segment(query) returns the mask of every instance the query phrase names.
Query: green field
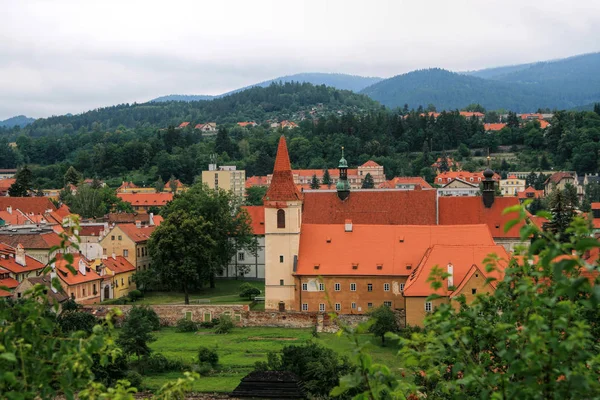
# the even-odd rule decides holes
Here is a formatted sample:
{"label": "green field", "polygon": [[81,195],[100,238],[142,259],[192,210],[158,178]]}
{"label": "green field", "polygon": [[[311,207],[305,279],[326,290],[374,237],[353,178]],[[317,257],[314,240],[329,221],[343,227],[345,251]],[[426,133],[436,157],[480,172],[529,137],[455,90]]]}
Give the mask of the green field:
{"label": "green field", "polygon": [[[311,329],[264,328],[236,328],[228,335],[216,335],[206,328],[194,333],[178,333],[172,328],[164,328],[160,331],[155,333],[157,340],[149,345],[153,351],[161,353],[170,359],[179,359],[191,363],[195,361],[197,349],[202,346],[216,349],[219,355],[220,371],[210,376],[202,377],[194,383],[193,390],[197,392],[230,392],[237,386],[242,378],[251,371],[256,361],[265,361],[268,351],[278,351],[286,345],[295,344],[303,344],[313,340],[333,349],[341,354],[353,357],[354,346],[348,337],[339,337],[334,334],[319,334],[319,338],[312,338]],[[370,349],[370,353],[375,362],[384,363],[389,366],[398,365],[396,355],[397,350],[394,346],[384,347],[373,345]],[[168,381],[183,375],[177,372],[166,373],[144,376],[143,385],[146,389],[155,390]],[[361,335],[359,339],[361,343],[369,341],[379,344],[378,340],[371,335]]]}
{"label": "green field", "polygon": [[[239,288],[242,283],[247,282],[256,287],[264,294],[264,282],[254,281],[247,281],[223,279],[216,282],[215,288],[206,288],[194,292],[190,294],[190,301],[192,304],[196,300],[201,300],[208,304],[249,304],[251,301],[239,297]],[[151,292],[146,292],[143,299],[137,300],[135,304],[184,304],[184,293],[173,291],[167,292],[153,291]]]}

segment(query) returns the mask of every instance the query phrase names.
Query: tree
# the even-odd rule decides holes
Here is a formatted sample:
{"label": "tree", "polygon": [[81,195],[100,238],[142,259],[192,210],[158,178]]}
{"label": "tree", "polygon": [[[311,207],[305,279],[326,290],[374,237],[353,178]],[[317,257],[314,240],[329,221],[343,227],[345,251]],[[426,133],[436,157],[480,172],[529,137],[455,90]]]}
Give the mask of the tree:
{"label": "tree", "polygon": [[233,321],[229,315],[222,315],[219,319],[219,321],[215,327],[215,331],[213,331],[217,334],[226,334],[231,332],[235,326],[233,322]]}
{"label": "tree", "polygon": [[255,296],[259,295],[261,293],[260,289],[257,288],[247,282],[246,282],[241,285],[240,284],[239,292],[239,296],[243,298],[248,298],[246,299],[250,300]]}
{"label": "tree", "polygon": [[154,187],[157,193],[160,193],[164,191],[165,186],[164,182],[160,176],[159,176],[157,180],[154,185]]}
{"label": "tree", "polygon": [[313,176],[311,180],[310,187],[312,189],[319,189],[320,187],[320,183],[316,175],[317,174],[313,174]]}
{"label": "tree", "polygon": [[388,306],[382,305],[371,312],[370,316],[374,323],[369,327],[369,332],[373,333],[377,337],[381,338],[381,342],[385,347],[385,334],[388,332],[398,332],[398,326],[394,312]]}
{"label": "tree", "polygon": [[512,129],[519,129],[520,125],[520,122],[518,117],[516,113],[509,111],[508,113],[507,120],[506,122],[508,127]]}
{"label": "tree", "polygon": [[70,166],[64,176],[64,182],[65,186],[72,185],[76,186],[81,182],[82,178],[81,174],[72,166]]}
{"label": "tree", "polygon": [[364,178],[362,185],[362,189],[370,189],[374,188],[374,181],[370,173],[367,173]]}
{"label": "tree", "polygon": [[545,152],[544,155],[543,153],[539,162],[540,168],[542,171],[546,171],[550,169],[550,165],[548,161]]}
{"label": "tree", "polygon": [[145,310],[141,307],[134,306],[130,310],[123,323],[117,343],[122,349],[125,355],[130,355],[135,354],[139,360],[142,356],[146,356],[150,354],[151,350],[147,343],[154,341],[155,337],[151,333],[153,329],[152,322],[149,318]]}
{"label": "tree", "polygon": [[537,178],[537,174],[533,171],[531,171],[526,178],[526,187],[530,187],[528,186],[534,187]]}
{"label": "tree", "polygon": [[213,225],[196,212],[179,209],[170,213],[152,235],[148,243],[149,252],[152,258],[152,269],[156,274],[161,283],[168,287],[173,289],[177,288],[183,291],[185,304],[189,304],[189,293],[192,289],[200,287],[209,282],[215,268],[212,264],[216,261],[212,258],[216,248],[216,243],[211,236]]}
{"label": "tree", "polygon": [[556,188],[552,191],[547,200],[548,204],[548,209],[550,210],[552,217],[550,221],[547,225],[547,229],[554,234],[559,236],[561,241],[568,241],[571,235],[567,233],[567,229],[576,215],[575,210],[577,206],[577,196],[576,189],[574,195],[572,190],[566,186],[564,190]]}
{"label": "tree", "polygon": [[253,186],[246,189],[246,205],[254,205],[256,206],[263,205],[263,199],[267,192],[268,186]]}
{"label": "tree", "polygon": [[232,158],[234,155],[234,151],[233,153],[234,146],[231,141],[227,131],[225,128],[219,128],[216,138],[215,145],[215,151],[219,154],[225,153]]}
{"label": "tree", "polygon": [[458,150],[459,155],[464,158],[470,157],[471,153],[469,149],[464,143],[460,143]]}
{"label": "tree", "polygon": [[82,311],[77,303],[73,299],[68,299],[62,306],[61,313],[57,316],[57,321],[63,333],[69,333],[78,331],[82,331],[91,334],[94,327],[97,323],[96,317],[90,313]]}
{"label": "tree", "polygon": [[107,187],[95,189],[90,186],[82,183],[77,189],[76,193],[72,194],[67,192],[63,194],[63,201],[68,205],[72,212],[80,215],[85,218],[95,218],[103,216],[112,211],[132,212],[133,209],[130,203],[125,202],[118,198],[113,190]]}
{"label": "tree", "polygon": [[332,183],[333,183],[328,169],[326,168],[325,167],[322,180],[322,184],[329,186],[327,187],[330,188],[331,188]]}
{"label": "tree", "polygon": [[600,103],[594,103],[594,107],[593,110],[596,114],[600,115]]}
{"label": "tree", "polygon": [[24,197],[29,196],[33,186],[32,181],[32,173],[28,166],[24,165],[15,175],[15,181],[10,187],[8,191],[9,196],[14,197]]}
{"label": "tree", "polygon": [[174,176],[171,176],[171,177],[168,183],[171,193],[176,194],[177,192],[178,187],[178,183]]}

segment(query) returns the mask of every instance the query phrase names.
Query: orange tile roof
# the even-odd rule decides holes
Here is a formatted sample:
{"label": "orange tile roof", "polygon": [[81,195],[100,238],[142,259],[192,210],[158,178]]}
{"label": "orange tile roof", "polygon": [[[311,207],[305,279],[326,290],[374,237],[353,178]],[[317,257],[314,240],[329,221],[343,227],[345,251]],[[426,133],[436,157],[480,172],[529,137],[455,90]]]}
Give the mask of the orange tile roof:
{"label": "orange tile roof", "polygon": [[571,173],[567,172],[557,172],[553,174],[545,181],[545,184],[552,183],[558,184],[561,180],[570,178],[574,180],[574,176]]}
{"label": "orange tile roof", "polygon": [[132,240],[137,243],[139,243],[147,241],[155,230],[156,226],[143,226],[139,228],[134,224],[122,224],[117,226]]}
{"label": "orange tile roof", "polygon": [[[538,119],[542,119],[543,117],[543,115],[538,113],[523,113],[525,114],[521,114],[520,117],[522,119],[533,119],[531,117],[535,117]],[[533,118],[534,119],[536,118]]]}
{"label": "orange tile roof", "polygon": [[[415,296],[422,297],[428,296],[434,293],[441,295],[449,295],[447,282],[437,292],[431,288],[431,282],[427,282],[434,265],[446,272],[448,264],[452,264],[453,274],[453,286],[458,289],[464,286],[465,280],[478,270],[487,277],[503,279],[503,272],[510,257],[502,245],[496,245],[492,242],[484,245],[472,245],[459,243],[455,245],[436,244],[430,248],[416,268],[411,274],[405,285],[403,295],[407,297]],[[491,254],[496,254],[501,260],[497,266],[498,270],[487,274],[484,261]]]}
{"label": "orange tile roof", "polygon": [[499,131],[503,129],[508,124],[504,123],[485,123],[484,126],[484,130],[487,131]]}
{"label": "orange tile roof", "polygon": [[13,211],[18,209],[27,214],[42,214],[49,210],[55,211],[57,210],[53,203],[47,197],[0,197],[0,210],[5,210],[9,207],[12,207]]}
{"label": "orange tile roof", "polygon": [[279,141],[272,179],[269,187],[265,196],[265,201],[289,201],[300,200],[302,196],[295,184],[293,178],[289,156],[286,143],[285,137],[282,135]]}
{"label": "orange tile roof", "polygon": [[91,226],[81,226],[79,231],[79,235],[82,236],[93,236],[98,237],[103,230],[104,230],[104,226],[102,225],[93,225]]}
{"label": "orange tile roof", "polygon": [[183,122],[177,127],[182,128],[184,128],[188,126],[191,123],[189,122]]}
{"label": "orange tile roof", "polygon": [[3,278],[5,279],[0,279],[0,287],[6,287],[10,289],[13,289],[17,287],[19,283],[16,279],[12,278]]}
{"label": "orange tile roof", "polygon": [[542,190],[535,190],[532,186],[528,186],[525,190],[517,193],[517,197],[522,200],[532,198],[530,199],[536,198],[540,198],[544,197],[544,191]]}
{"label": "orange tile roof", "polygon": [[238,122],[237,125],[241,127],[245,127],[249,125],[252,126],[258,125],[253,121],[246,121],[244,122]]}
{"label": "orange tile roof", "polygon": [[374,190],[359,190],[351,191],[349,197],[343,201],[339,199],[336,191],[316,191],[304,193],[303,218],[303,223],[312,224],[343,224],[346,219],[350,219],[358,224],[401,225],[436,225],[436,190],[398,190],[376,189]]}
{"label": "orange tile roof", "polygon": [[123,181],[122,185],[118,188],[117,187],[117,191],[125,189],[131,189],[140,188],[132,182],[127,182]]}
{"label": "orange tile roof", "polygon": [[265,213],[264,206],[242,206],[242,209],[245,209],[248,213],[251,219],[251,224],[254,235],[265,235]]}
{"label": "orange tile roof", "polygon": [[25,266],[20,265],[16,262],[14,257],[16,252],[16,246],[0,245],[0,267],[1,267],[13,273],[19,273],[40,270],[46,266],[44,264],[29,256],[25,254]]}
{"label": "orange tile roof", "polygon": [[[57,272],[57,276],[69,286],[103,279],[94,269],[89,267],[89,262],[82,254],[73,254],[74,257],[72,267],[78,272],[74,275],[67,267],[67,261],[64,259],[62,254],[57,254],[56,257],[55,265]],[[79,270],[80,260],[85,265],[86,271],[84,276]],[[97,288],[98,291],[101,288]]]}
{"label": "orange tile roof", "polygon": [[0,233],[0,242],[16,248],[17,244],[22,244],[25,249],[49,249],[54,246],[60,246],[61,240],[60,236],[53,231],[51,232],[37,232],[13,234],[10,232]]}
{"label": "orange tile roof", "polygon": [[539,121],[540,124],[540,128],[543,129],[547,128],[550,124],[548,121],[541,119]]}
{"label": "orange tile roof", "polygon": [[15,210],[13,209],[11,214],[7,211],[0,211],[0,219],[4,220],[7,225],[22,225],[31,222],[31,219],[29,218],[19,210]]}
{"label": "orange tile roof", "polygon": [[463,197],[441,197],[438,199],[439,203],[439,225],[487,224],[494,238],[520,238],[519,232],[520,228],[524,226],[524,222],[520,222],[505,233],[504,228],[505,224],[509,221],[516,218],[515,212],[503,215],[504,209],[519,204],[519,200],[515,197],[496,197],[491,208],[485,208],[481,196],[467,196]]}
{"label": "orange tile roof", "polygon": [[[444,172],[437,175],[434,182],[437,184],[445,184],[450,182],[454,179],[460,179],[466,182],[475,183],[483,182],[484,180],[483,172],[456,171],[447,171],[449,172]],[[493,177],[493,181],[498,181],[502,178],[499,174],[495,173]],[[471,178],[474,180],[471,182]]]}
{"label": "orange tile roof", "polygon": [[158,215],[154,215],[153,218],[155,227],[156,226],[160,226],[160,225],[164,220],[164,218],[162,216]]}
{"label": "orange tile roof", "polygon": [[69,208],[66,204],[62,204],[58,209],[55,210],[56,214],[63,218],[69,215],[71,215],[71,212]]}
{"label": "orange tile roof", "polygon": [[253,176],[246,179],[245,186],[247,188],[255,186],[268,186],[268,178],[265,176]]}
{"label": "orange tile roof", "polygon": [[422,188],[432,188],[430,184],[425,181],[422,177],[396,177],[386,181],[379,185],[379,188],[387,188],[392,189],[397,187],[397,185],[407,184],[411,184],[418,185]]}
{"label": "orange tile roof", "polygon": [[459,114],[464,117],[468,118],[473,117],[477,117],[481,118],[485,116],[483,115],[485,114],[478,112],[460,111]]}
{"label": "orange tile roof", "polygon": [[591,206],[592,210],[600,210],[600,202],[595,202],[591,203]]}
{"label": "orange tile roof", "polygon": [[12,293],[8,291],[1,289],[0,290],[0,297],[11,297],[12,295]]}
{"label": "orange tile roof", "polygon": [[16,181],[16,179],[12,178],[7,178],[5,179],[0,179],[0,191],[7,191]]}
{"label": "orange tile roof", "polygon": [[485,225],[451,226],[371,225],[353,224],[352,232],[345,232],[345,224],[307,224],[303,222],[296,275],[370,275],[407,276],[411,274],[425,254],[428,248],[436,244],[442,244],[462,246],[473,245],[495,245],[488,229]]}
{"label": "orange tile roof", "polygon": [[382,165],[380,165],[374,161],[373,160],[369,160],[360,166],[361,167],[379,167]]}
{"label": "orange tile roof", "polygon": [[109,257],[102,259],[102,264],[116,274],[134,271],[136,270],[136,267],[129,262],[125,257],[121,256],[116,256],[115,258]]}
{"label": "orange tile roof", "polygon": [[126,202],[128,202],[134,206],[159,206],[157,207],[164,206],[173,199],[173,193],[167,192],[163,192],[159,193],[117,193],[117,197]]}

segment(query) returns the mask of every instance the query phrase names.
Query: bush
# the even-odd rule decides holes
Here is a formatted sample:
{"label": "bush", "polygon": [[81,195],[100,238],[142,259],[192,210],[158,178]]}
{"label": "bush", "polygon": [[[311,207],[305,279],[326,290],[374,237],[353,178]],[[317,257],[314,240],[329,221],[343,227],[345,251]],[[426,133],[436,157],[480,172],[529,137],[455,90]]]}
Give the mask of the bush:
{"label": "bush", "polygon": [[151,326],[153,331],[159,330],[161,326],[160,320],[157,314],[151,307],[147,306],[141,306],[137,307],[133,307],[130,312],[135,311],[141,314],[142,318],[144,318],[149,322]]}
{"label": "bush", "polygon": [[94,326],[97,324],[97,320],[95,316],[89,313],[82,311],[72,310],[74,311],[64,311],[58,316],[57,321],[63,333],[68,333],[76,331],[83,331],[89,334],[91,334]]}
{"label": "bush", "polygon": [[248,298],[249,300],[253,297],[258,295],[262,292],[259,289],[253,286],[250,283],[246,282],[239,286],[239,296],[243,298]]}
{"label": "bush", "polygon": [[204,364],[209,364],[213,368],[217,368],[219,359],[217,352],[213,350],[206,347],[200,347],[198,351],[198,364],[200,367]]}
{"label": "bush", "polygon": [[373,323],[369,328],[369,332],[373,333],[375,336],[380,337],[383,345],[385,345],[385,335],[388,331],[394,333],[398,331],[398,326],[394,312],[388,307],[383,305],[373,310],[370,314],[371,318],[375,321]]}
{"label": "bush", "polygon": [[226,315],[223,315],[216,326],[215,333],[220,334],[226,334],[230,332],[234,327],[235,326],[230,316]]}
{"label": "bush", "polygon": [[126,380],[130,382],[130,387],[134,387],[139,389],[141,388],[142,380],[142,375],[139,373],[135,371],[128,371],[125,377]]}
{"label": "bush", "polygon": [[195,372],[196,372],[202,376],[205,376],[210,374],[214,369],[209,363],[201,363],[195,368]]}
{"label": "bush", "polygon": [[198,324],[188,319],[184,318],[177,320],[176,327],[176,331],[179,332],[193,332],[197,330],[198,326]]}
{"label": "bush", "polygon": [[129,292],[128,296],[131,301],[134,301],[143,298],[143,293],[139,290],[135,289],[137,290],[131,290],[133,291]]}
{"label": "bush", "polygon": [[127,297],[120,297],[122,298],[111,299],[103,301],[101,304],[108,305],[125,305],[129,303],[130,301],[131,300]]}
{"label": "bush", "polygon": [[212,328],[219,324],[220,321],[219,318],[214,318],[210,321],[206,321],[200,322],[199,326],[202,328]]}
{"label": "bush", "polygon": [[184,367],[183,363],[179,360],[170,360],[160,353],[154,353],[147,357],[142,360],[140,364],[144,372],[155,373],[159,373],[173,371],[181,371]]}

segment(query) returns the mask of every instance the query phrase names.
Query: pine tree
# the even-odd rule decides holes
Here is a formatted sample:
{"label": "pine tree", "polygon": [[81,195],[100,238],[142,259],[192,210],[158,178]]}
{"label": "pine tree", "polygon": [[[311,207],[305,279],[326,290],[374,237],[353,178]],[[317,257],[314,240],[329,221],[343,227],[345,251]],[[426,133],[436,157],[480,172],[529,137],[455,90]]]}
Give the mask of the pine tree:
{"label": "pine tree", "polygon": [[518,129],[520,125],[520,122],[517,116],[517,114],[511,111],[508,112],[507,121],[507,126],[511,128],[512,129]]}
{"label": "pine tree", "polygon": [[72,166],[70,166],[66,172],[64,176],[64,182],[66,187],[70,184],[76,186],[79,184],[82,179],[82,177],[80,173]]}
{"label": "pine tree", "polygon": [[545,171],[550,169],[550,165],[545,154],[542,154],[539,164],[540,165],[540,169]]}
{"label": "pine tree", "polygon": [[370,189],[374,188],[374,181],[370,173],[367,173],[363,181],[362,185],[362,189]]}
{"label": "pine tree", "polygon": [[593,109],[596,114],[600,115],[600,103],[595,103],[594,105],[594,109]]}
{"label": "pine tree", "polygon": [[159,193],[164,191],[165,186],[164,182],[160,176],[159,176],[157,180],[154,185],[154,187],[157,193]]}
{"label": "pine tree", "polygon": [[230,157],[234,157],[233,150],[233,145],[228,134],[227,130],[224,128],[220,128],[217,133],[215,145],[215,150],[218,154],[227,153]]}
{"label": "pine tree", "polygon": [[438,164],[438,169],[440,173],[448,172],[450,168],[449,167],[448,159],[446,155],[444,153],[441,158],[439,163]]}
{"label": "pine tree", "polygon": [[173,176],[172,175],[168,183],[171,193],[176,194],[178,187],[178,185],[175,177]]}
{"label": "pine tree", "polygon": [[327,168],[324,169],[324,174],[322,180],[322,184],[324,184],[328,186],[328,188],[330,188],[332,184],[332,182],[330,174]]}
{"label": "pine tree", "polygon": [[532,186],[533,188],[535,185],[535,183],[537,178],[537,174],[533,171],[526,177],[526,187]]}
{"label": "pine tree", "polygon": [[320,188],[320,184],[318,179],[316,175],[317,174],[313,174],[313,176],[311,180],[310,187],[312,189],[318,189]]}
{"label": "pine tree", "polygon": [[8,191],[10,197],[24,197],[29,196],[32,188],[32,173],[26,164],[15,175],[15,181],[10,187]]}

